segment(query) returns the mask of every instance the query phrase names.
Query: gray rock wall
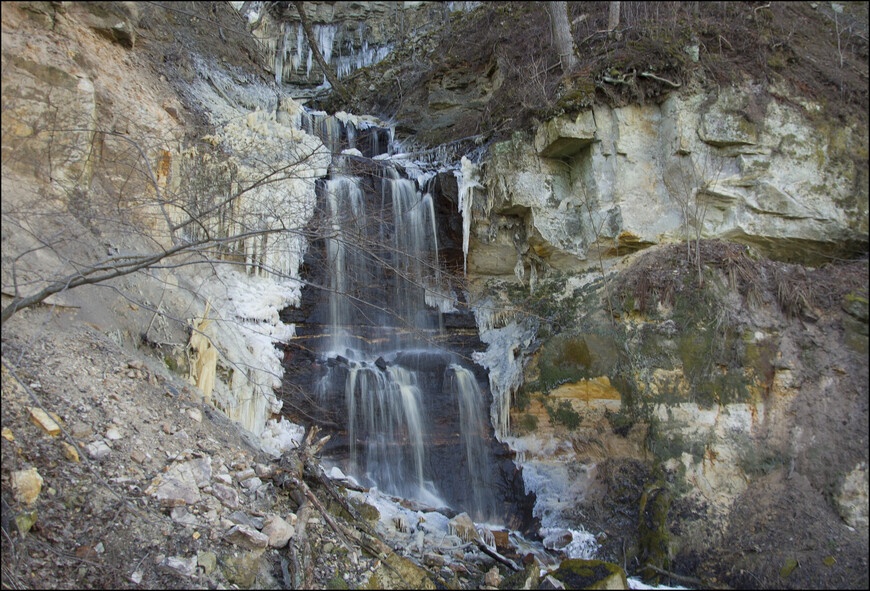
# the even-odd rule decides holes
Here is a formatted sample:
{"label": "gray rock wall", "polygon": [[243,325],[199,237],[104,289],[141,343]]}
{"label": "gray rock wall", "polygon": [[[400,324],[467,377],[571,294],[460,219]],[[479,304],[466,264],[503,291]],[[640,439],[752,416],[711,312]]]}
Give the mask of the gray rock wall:
{"label": "gray rock wall", "polygon": [[625,254],[651,244],[695,238],[723,238],[753,245],[772,258],[813,263],[866,250],[868,231],[868,198],[866,180],[867,135],[858,130],[809,119],[819,106],[798,107],[784,94],[772,89],[773,98],[762,102],[757,88],[750,85],[710,94],[673,95],[659,105],[599,106],[575,116],[561,116],[540,125],[534,137],[517,133],[511,140],[494,145],[485,164],[486,196],[481,191],[473,207],[472,243],[469,254],[469,272],[478,275],[511,275],[519,256],[528,270],[533,265],[571,271],[596,263],[600,246],[602,258]]}

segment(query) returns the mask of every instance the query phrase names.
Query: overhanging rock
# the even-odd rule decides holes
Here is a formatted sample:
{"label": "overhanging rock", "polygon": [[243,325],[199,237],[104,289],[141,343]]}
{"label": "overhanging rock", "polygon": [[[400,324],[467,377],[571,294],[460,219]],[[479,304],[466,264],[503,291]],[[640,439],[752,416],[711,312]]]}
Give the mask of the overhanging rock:
{"label": "overhanging rock", "polygon": [[541,156],[549,158],[564,158],[572,156],[593,142],[595,138],[596,125],[592,111],[587,111],[580,114],[574,119],[564,116],[559,116],[544,123],[538,127],[535,138],[535,148]]}

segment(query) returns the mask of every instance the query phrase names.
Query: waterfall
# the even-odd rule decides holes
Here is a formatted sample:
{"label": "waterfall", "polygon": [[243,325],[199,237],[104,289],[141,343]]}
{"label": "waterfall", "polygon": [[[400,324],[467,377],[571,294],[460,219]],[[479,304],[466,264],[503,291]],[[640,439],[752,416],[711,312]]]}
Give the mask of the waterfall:
{"label": "waterfall", "polygon": [[[364,476],[385,489],[403,496],[432,500],[435,496],[433,487],[424,480],[423,461],[424,457],[422,396],[415,374],[403,368],[393,366],[383,369],[366,362],[350,362],[345,381],[345,398],[347,409],[351,471]],[[364,447],[365,453],[361,459],[358,447]],[[358,445],[357,441],[364,441],[363,445]]]}
{"label": "waterfall", "polygon": [[[476,376],[469,362],[443,348],[442,312],[455,310],[455,299],[444,281],[439,255],[435,201],[433,195],[435,173],[407,166],[413,178],[407,178],[405,162],[391,160],[392,132],[343,113],[306,112],[300,117],[304,128],[319,136],[334,156],[330,177],[319,185],[325,235],[310,266],[323,274],[324,295],[318,299],[312,333],[310,385],[316,396],[311,412],[338,431],[325,452],[342,464],[341,468],[365,485],[438,507],[448,505],[482,520],[499,521],[511,515],[515,466],[496,457],[482,376]],[[474,175],[469,175],[470,187],[476,186]]]}
{"label": "waterfall", "polygon": [[461,429],[460,434],[471,482],[473,497],[472,515],[479,520],[483,520],[494,513],[493,498],[491,492],[493,487],[489,477],[489,472],[483,464],[487,457],[487,444],[486,440],[487,426],[483,395],[472,373],[468,369],[452,363],[448,368],[445,390],[455,392],[458,403]]}
{"label": "waterfall", "polygon": [[362,252],[354,246],[356,237],[353,226],[365,227],[366,223],[362,192],[356,179],[344,176],[339,176],[327,181],[325,193],[332,234],[326,240],[327,261],[331,266],[329,289],[329,303],[332,328],[332,351],[343,352],[351,345],[347,328],[352,323],[354,303],[351,298],[350,281],[354,279],[358,281],[365,281],[366,277],[358,276],[353,279],[351,273],[363,273],[366,267]]}

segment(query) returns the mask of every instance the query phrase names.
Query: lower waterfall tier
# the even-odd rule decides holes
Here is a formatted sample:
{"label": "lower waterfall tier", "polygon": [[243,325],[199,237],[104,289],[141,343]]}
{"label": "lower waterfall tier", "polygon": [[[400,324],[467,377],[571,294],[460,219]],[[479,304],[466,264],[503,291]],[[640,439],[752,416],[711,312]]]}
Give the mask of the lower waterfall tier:
{"label": "lower waterfall tier", "polygon": [[[324,426],[333,436],[322,455],[367,487],[375,487],[389,494],[412,499],[433,507],[444,507],[469,513],[476,521],[502,523],[513,529],[528,532],[534,529],[531,513],[535,496],[525,494],[521,472],[513,462],[513,453],[503,444],[497,443],[488,420],[489,395],[479,385],[487,381],[485,372],[456,355],[434,349],[395,352],[373,359],[363,359],[358,352],[348,349],[345,354],[311,359],[311,363],[302,363],[298,353],[294,355],[293,365],[297,370],[292,381],[300,387],[284,391],[288,409]],[[312,392],[311,396],[301,396],[302,391]]]}

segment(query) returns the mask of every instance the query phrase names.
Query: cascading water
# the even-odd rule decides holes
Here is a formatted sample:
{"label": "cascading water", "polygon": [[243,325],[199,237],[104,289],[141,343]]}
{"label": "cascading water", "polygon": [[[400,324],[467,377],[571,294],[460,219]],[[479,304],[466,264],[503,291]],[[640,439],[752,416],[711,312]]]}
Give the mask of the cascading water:
{"label": "cascading water", "polygon": [[487,418],[487,400],[479,384],[485,379],[479,367],[477,376],[468,361],[437,344],[443,339],[441,311],[453,309],[453,296],[444,283],[439,259],[435,204],[430,187],[433,174],[418,175],[426,181],[422,187],[387,158],[393,132],[339,116],[308,112],[302,115],[302,126],[319,135],[335,157],[330,177],[319,188],[327,232],[321,244],[312,246],[324,258],[309,266],[322,270],[327,297],[319,298],[306,328],[297,326],[297,333],[309,332],[307,346],[313,351],[310,384],[317,396],[310,410],[316,420],[335,429],[334,443],[324,452],[365,485],[433,506],[447,506],[470,513],[475,520],[519,522],[517,506],[525,498],[517,472],[507,451],[496,443]]}
{"label": "cascading water", "polygon": [[481,392],[473,374],[467,368],[451,363],[445,382],[445,391],[455,393],[459,409],[459,416],[461,429],[460,433],[471,478],[471,487],[473,498],[473,507],[479,514],[492,515],[495,509],[489,490],[490,483],[481,476],[487,473],[482,463],[487,459],[487,445],[486,440],[487,430],[486,416]]}

